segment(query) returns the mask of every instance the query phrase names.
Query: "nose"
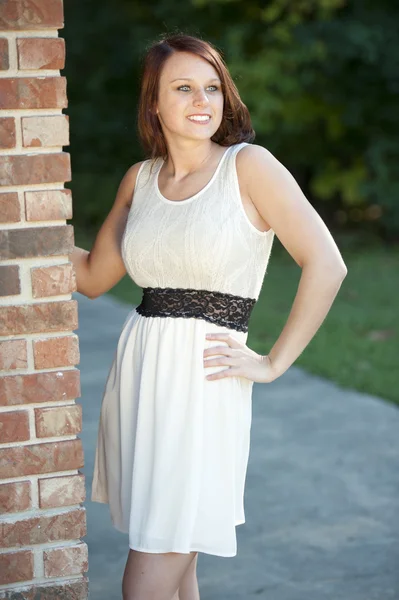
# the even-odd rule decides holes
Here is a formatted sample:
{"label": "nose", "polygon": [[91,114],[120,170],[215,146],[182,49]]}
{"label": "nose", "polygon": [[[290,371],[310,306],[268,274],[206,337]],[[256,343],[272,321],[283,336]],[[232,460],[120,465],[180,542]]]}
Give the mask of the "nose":
{"label": "nose", "polygon": [[208,98],[205,92],[206,91],[202,89],[198,89],[195,95],[194,100],[194,105],[197,106],[205,106],[210,103],[209,102]]}

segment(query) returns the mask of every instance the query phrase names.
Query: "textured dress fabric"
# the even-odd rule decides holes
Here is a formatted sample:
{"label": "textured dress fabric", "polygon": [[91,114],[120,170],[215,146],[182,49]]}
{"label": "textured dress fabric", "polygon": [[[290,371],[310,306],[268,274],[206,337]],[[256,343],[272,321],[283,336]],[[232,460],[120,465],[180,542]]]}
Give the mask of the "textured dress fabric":
{"label": "textured dress fabric", "polygon": [[[200,317],[148,316],[132,308],[124,323],[106,382],[101,408],[91,497],[93,501],[108,503],[113,524],[119,530],[129,534],[129,548],[152,553],[197,551],[230,558],[237,553],[236,526],[245,522],[244,491],[250,444],[253,382],[243,377],[227,377],[217,380],[207,380],[206,375],[223,370],[224,366],[204,367],[203,349],[228,344],[217,340],[206,340],[206,333],[227,332],[245,344],[249,333],[208,321]],[[190,289],[224,293],[257,300],[264,280],[274,238],[274,231],[260,232],[248,219],[241,200],[236,168],[236,155],[247,143],[240,143],[226,149],[211,180],[200,192],[182,201],[168,200],[159,190],[158,175],[163,163],[161,158],[143,162],[138,173],[133,199],[121,244],[122,257],[129,275],[141,288]]]}

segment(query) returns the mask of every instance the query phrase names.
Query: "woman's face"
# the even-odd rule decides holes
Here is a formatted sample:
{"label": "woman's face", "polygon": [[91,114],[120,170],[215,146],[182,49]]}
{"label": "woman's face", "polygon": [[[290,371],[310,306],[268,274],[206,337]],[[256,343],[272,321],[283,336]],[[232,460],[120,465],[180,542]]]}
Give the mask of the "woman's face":
{"label": "woman's face", "polygon": [[210,139],[217,131],[222,121],[224,100],[220,79],[214,67],[205,60],[194,54],[183,52],[176,52],[167,59],[160,76],[157,108],[158,117],[167,141],[177,137],[194,140]]}

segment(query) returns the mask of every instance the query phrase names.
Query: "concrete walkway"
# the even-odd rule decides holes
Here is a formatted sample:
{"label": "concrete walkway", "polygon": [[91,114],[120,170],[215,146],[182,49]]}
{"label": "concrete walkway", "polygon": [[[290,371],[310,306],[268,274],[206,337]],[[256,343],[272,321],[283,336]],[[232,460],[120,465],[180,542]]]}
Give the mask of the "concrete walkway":
{"label": "concrete walkway", "polygon": [[[281,378],[271,384],[254,384],[252,438],[245,497],[246,524],[237,527],[238,553],[235,558],[224,558],[203,554],[199,555],[198,572],[202,600],[244,600],[249,599],[288,600],[399,600],[399,410],[376,398],[340,388],[292,366]],[[78,300],[82,395],[84,422],[82,437],[85,453],[85,468],[88,496],[86,503],[88,526],[90,597],[94,600],[119,600],[122,575],[128,550],[128,537],[112,528],[107,505],[90,502],[90,494],[98,421],[103,389],[123,322],[131,308],[105,296],[92,302],[76,292],[73,296]]]}

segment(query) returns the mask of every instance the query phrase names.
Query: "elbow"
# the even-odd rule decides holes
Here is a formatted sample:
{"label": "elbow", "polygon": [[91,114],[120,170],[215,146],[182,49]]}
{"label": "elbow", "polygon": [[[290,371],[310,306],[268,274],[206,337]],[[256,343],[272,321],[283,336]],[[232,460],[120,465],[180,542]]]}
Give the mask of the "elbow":
{"label": "elbow", "polygon": [[343,281],[348,273],[348,269],[343,261],[326,262],[324,261],[315,261],[310,268],[315,268],[319,273],[321,272],[329,278],[339,283]]}
{"label": "elbow", "polygon": [[86,297],[91,300],[94,300],[100,296],[101,294],[102,293],[97,290],[95,290],[91,288],[86,287],[84,288],[80,288],[78,287],[77,291]]}
{"label": "elbow", "polygon": [[337,277],[342,281],[344,280],[348,272],[348,270],[346,264],[342,261],[340,261],[338,265],[336,267]]}
{"label": "elbow", "polygon": [[78,280],[77,291],[89,299],[94,300],[100,296],[105,292],[100,289],[98,284],[89,279],[89,277],[85,277],[84,279]]}
{"label": "elbow", "polygon": [[345,265],[341,265],[340,267],[335,269],[334,271],[333,280],[337,283],[340,287],[342,283],[346,276],[348,271]]}
{"label": "elbow", "polygon": [[345,278],[348,272],[348,270],[345,264],[346,263],[341,262],[340,263],[332,265],[331,265],[326,269],[330,274],[331,278],[335,280],[339,283],[341,283]]}
{"label": "elbow", "polygon": [[90,292],[85,294],[90,300],[94,300],[101,296],[101,293]]}

